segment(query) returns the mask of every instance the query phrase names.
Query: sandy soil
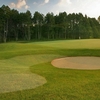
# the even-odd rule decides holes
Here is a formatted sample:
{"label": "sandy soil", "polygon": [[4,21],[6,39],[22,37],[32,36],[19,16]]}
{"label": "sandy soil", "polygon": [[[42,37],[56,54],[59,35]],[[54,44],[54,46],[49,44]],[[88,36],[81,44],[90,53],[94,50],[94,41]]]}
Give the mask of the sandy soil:
{"label": "sandy soil", "polygon": [[67,58],[62,58],[56,59],[51,62],[52,65],[56,67],[61,68],[75,69],[89,70],[96,70],[100,69],[100,57],[65,57]]}

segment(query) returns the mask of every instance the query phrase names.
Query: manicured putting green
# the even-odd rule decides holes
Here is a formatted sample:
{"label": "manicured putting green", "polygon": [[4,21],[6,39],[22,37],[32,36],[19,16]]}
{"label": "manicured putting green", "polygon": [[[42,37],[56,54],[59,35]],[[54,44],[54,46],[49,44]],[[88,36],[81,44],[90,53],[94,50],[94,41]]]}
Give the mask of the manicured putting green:
{"label": "manicured putting green", "polygon": [[90,70],[95,70],[100,69],[100,57],[68,57],[64,58],[56,59],[52,61],[52,65],[59,68],[63,68],[76,69]]}
{"label": "manicured putting green", "polygon": [[43,63],[50,61],[54,58],[58,56],[56,55],[49,55],[43,54],[45,55],[34,55],[18,56],[13,58],[2,60],[0,60],[0,93],[3,93],[16,91],[30,89],[32,89],[42,85],[46,83],[46,79],[45,78],[41,76],[30,72],[30,68],[29,68],[30,66],[38,64]]}

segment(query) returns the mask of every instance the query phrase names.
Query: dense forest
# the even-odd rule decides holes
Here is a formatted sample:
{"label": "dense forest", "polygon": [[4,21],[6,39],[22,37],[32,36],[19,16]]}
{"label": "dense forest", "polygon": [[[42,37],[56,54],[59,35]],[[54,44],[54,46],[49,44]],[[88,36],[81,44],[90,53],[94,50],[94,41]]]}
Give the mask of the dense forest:
{"label": "dense forest", "polygon": [[86,15],[84,17],[82,13],[78,13],[67,14],[66,12],[62,12],[58,14],[60,15],[55,15],[52,13],[48,13],[45,15],[44,15],[37,11],[32,15],[30,11],[28,9],[26,12],[20,13],[16,10],[15,9],[11,9],[7,6],[3,5],[4,6],[0,7],[0,42],[15,41],[23,40],[26,41],[34,40],[38,40],[63,39],[81,39],[96,38],[100,38],[100,16],[99,16],[97,21],[95,18],[91,18]]}

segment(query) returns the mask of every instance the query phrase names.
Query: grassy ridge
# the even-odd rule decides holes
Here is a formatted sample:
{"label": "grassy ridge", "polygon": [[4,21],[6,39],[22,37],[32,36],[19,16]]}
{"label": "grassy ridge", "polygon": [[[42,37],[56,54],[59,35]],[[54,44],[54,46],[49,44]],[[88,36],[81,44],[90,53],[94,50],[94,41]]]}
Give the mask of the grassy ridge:
{"label": "grassy ridge", "polygon": [[[65,41],[59,41],[43,42],[23,43],[15,43],[1,44],[0,47],[0,59],[8,59],[16,56],[34,55],[34,57],[40,55],[41,57],[37,59],[40,60],[45,60],[43,56],[41,55],[46,55],[46,59],[48,59],[47,61],[38,63],[34,65],[30,66],[30,71],[33,73],[35,73],[42,76],[46,78],[47,82],[47,83],[42,86],[39,87],[34,89],[19,91],[8,93],[4,93],[0,94],[0,100],[100,100],[100,77],[99,79],[100,74],[100,70],[89,71],[83,70],[78,70],[62,69],[56,68],[52,66],[50,62],[54,59],[58,57],[73,56],[100,56],[100,40],[67,40]],[[51,56],[49,55],[53,54],[56,56]]]}

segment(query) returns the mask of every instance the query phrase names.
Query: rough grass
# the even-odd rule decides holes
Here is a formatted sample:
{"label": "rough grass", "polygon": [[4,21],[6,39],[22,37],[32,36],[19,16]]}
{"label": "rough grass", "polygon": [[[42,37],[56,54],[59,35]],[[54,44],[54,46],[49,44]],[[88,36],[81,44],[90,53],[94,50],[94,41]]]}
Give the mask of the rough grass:
{"label": "rough grass", "polygon": [[[10,68],[13,68],[17,66],[16,64],[18,61],[19,67],[20,69],[23,64],[23,66],[20,73],[27,74],[27,72],[32,73],[36,73],[34,74],[39,75],[46,78],[47,83],[41,86],[34,89],[29,89],[21,90],[9,93],[1,93],[0,96],[0,100],[100,100],[100,74],[100,70],[94,71],[86,71],[78,70],[62,69],[56,68],[51,65],[51,61],[56,58],[68,56],[100,56],[100,41],[99,39],[95,40],[90,40],[73,40],[57,41],[43,42],[23,43],[14,43],[0,44],[0,62],[5,61],[4,65],[6,62],[8,67],[10,64],[15,65]],[[13,72],[5,69],[2,65],[3,71],[3,73],[11,73]],[[23,68],[26,68],[27,65],[28,70],[26,71],[25,72]],[[20,74],[15,71],[14,70],[15,75],[16,75]],[[29,58],[34,59],[33,61],[31,60],[29,60]],[[31,63],[31,61],[35,63],[36,64]],[[9,62],[10,59],[11,63]],[[1,69],[1,64],[0,67]]]}

